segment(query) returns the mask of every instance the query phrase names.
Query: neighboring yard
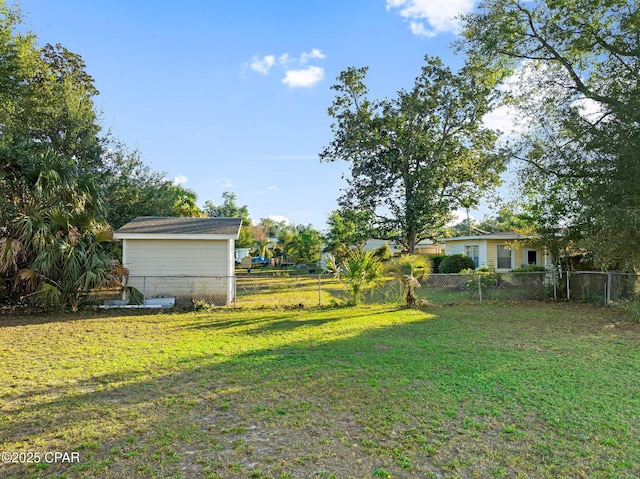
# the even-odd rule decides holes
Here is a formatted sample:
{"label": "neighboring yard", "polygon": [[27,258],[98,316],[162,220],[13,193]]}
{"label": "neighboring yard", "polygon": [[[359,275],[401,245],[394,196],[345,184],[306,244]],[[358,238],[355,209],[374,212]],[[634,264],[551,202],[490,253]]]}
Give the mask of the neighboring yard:
{"label": "neighboring yard", "polygon": [[54,317],[0,317],[0,452],[80,452],[78,464],[0,464],[0,477],[281,478],[422,478],[426,477],[631,478],[640,475],[640,324],[626,322],[619,311],[590,305],[537,303],[495,304],[431,306],[422,310],[409,310],[387,305],[313,310],[275,309],[255,310],[223,309],[208,313],[158,313],[143,315],[103,313]]}

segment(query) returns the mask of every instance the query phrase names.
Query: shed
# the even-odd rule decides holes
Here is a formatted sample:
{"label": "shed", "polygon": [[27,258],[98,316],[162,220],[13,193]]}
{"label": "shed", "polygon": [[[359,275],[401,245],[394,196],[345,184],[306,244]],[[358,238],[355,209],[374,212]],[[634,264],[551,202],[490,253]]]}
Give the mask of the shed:
{"label": "shed", "polygon": [[234,244],[239,235],[241,218],[146,217],[138,217],[114,232],[114,239],[122,239],[123,264],[129,271],[128,286],[137,288],[146,298],[175,297],[177,303],[187,303],[193,300],[203,300],[220,304],[228,304],[234,298]]}

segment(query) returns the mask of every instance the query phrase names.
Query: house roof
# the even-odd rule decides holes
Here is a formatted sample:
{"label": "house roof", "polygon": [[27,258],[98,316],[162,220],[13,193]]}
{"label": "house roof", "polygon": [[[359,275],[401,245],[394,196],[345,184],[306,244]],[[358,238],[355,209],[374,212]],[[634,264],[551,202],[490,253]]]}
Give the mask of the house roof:
{"label": "house roof", "polygon": [[237,239],[242,221],[240,218],[205,218],[183,217],[137,217],[114,232],[114,239]]}
{"label": "house roof", "polygon": [[498,232],[494,233],[480,235],[464,236],[448,238],[442,238],[438,239],[438,243],[439,242],[462,241],[479,240],[494,239],[503,240],[513,240],[528,239],[532,236],[524,236],[519,234],[515,232]]}

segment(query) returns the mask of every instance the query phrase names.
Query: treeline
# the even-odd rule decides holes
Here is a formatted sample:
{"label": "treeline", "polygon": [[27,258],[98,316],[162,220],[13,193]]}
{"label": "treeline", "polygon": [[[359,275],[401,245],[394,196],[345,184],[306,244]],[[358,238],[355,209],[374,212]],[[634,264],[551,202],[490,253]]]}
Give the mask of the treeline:
{"label": "treeline", "polygon": [[[412,90],[400,90],[394,98],[371,99],[366,83],[367,67],[343,70],[332,88],[338,93],[328,111],[333,120],[333,139],[319,155],[323,161],[348,161],[351,170],[344,196],[338,199],[341,209],[331,215],[329,241],[338,251],[341,237],[361,243],[368,230],[395,241],[412,254],[418,241],[443,236],[454,209],[471,209],[501,181],[499,176],[508,166],[517,179],[518,216],[499,219],[498,223],[516,224],[538,238],[556,258],[578,253],[602,269],[632,271],[640,269],[640,192],[638,185],[640,171],[640,4],[635,0],[481,0],[472,13],[461,19],[461,33],[455,49],[464,56],[464,65],[455,73],[439,59],[428,56]],[[512,121],[504,135],[486,128],[486,115],[500,106]],[[476,230],[492,230],[494,224],[476,225]],[[463,227],[471,235],[474,226],[468,220]]]}
{"label": "treeline", "polygon": [[204,213],[197,207],[195,193],[171,182],[143,162],[138,152],[127,147],[102,130],[94,101],[99,92],[81,57],[58,44],[39,46],[35,34],[22,33],[22,17],[19,9],[0,0],[0,299],[12,302],[29,300],[51,306],[57,305],[77,307],[82,294],[97,285],[106,282],[117,265],[118,252],[111,240],[111,231],[139,215],[198,216]]}

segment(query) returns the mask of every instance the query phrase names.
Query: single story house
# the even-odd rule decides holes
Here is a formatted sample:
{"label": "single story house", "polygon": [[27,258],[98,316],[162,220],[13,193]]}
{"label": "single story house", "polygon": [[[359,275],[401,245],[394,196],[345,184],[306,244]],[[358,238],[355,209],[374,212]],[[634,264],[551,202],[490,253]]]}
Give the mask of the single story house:
{"label": "single story house", "polygon": [[114,232],[114,239],[122,239],[123,265],[129,270],[128,286],[137,288],[146,298],[175,297],[177,304],[201,300],[213,302],[217,304],[227,304],[234,299],[234,265],[235,241],[238,237],[242,220],[238,218],[147,217],[138,217]]}
{"label": "single story house", "polygon": [[526,241],[532,237],[520,235],[514,232],[501,232],[472,236],[465,236],[439,239],[440,243],[445,243],[445,255],[464,254],[473,259],[477,267],[487,267],[500,271],[506,271],[529,265],[538,265],[547,266],[552,264],[549,254],[543,248],[528,247]]}
{"label": "single story house", "polygon": [[[445,248],[443,244],[433,242],[429,240],[422,240],[415,245],[415,254],[422,255],[440,255],[445,254]],[[403,246],[393,241],[381,239],[367,239],[363,247],[363,251],[375,251],[381,247],[388,243],[392,255],[400,254]]]}

